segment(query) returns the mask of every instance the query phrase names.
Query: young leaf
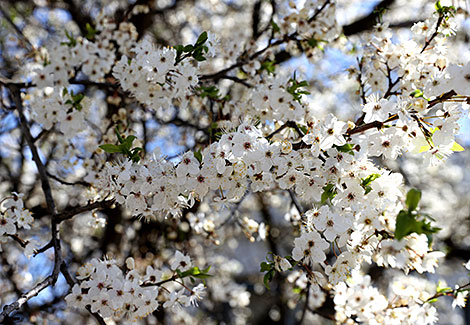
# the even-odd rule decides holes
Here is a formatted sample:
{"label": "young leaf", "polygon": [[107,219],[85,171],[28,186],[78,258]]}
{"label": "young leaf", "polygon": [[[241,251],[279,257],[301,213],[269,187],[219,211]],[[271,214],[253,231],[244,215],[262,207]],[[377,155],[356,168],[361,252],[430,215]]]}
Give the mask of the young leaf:
{"label": "young leaf", "polygon": [[401,240],[403,238],[407,235],[413,233],[416,228],[416,221],[412,215],[411,215],[407,212],[403,210],[401,210],[398,215],[396,221],[395,233],[395,237],[397,240]]}
{"label": "young leaf", "polygon": [[266,273],[263,279],[264,284],[267,289],[270,290],[269,283],[273,279],[275,272],[273,268],[272,270]]}
{"label": "young leaf", "polygon": [[416,189],[410,189],[407,194],[406,200],[406,204],[409,212],[416,210],[417,207],[421,197],[421,191],[420,191]]}
{"label": "young leaf", "polygon": [[208,38],[207,32],[205,30],[204,32],[200,34],[196,42],[196,46],[198,45],[202,45]]}
{"label": "young leaf", "polygon": [[336,190],[333,184],[327,184],[327,185],[323,187],[324,192],[322,193],[321,198],[321,204],[325,204],[328,199],[332,200],[331,199],[336,195]]}
{"label": "young leaf", "polygon": [[117,153],[121,152],[121,148],[119,146],[112,144],[104,144],[99,146],[99,148],[100,148],[106,152],[109,153]]}

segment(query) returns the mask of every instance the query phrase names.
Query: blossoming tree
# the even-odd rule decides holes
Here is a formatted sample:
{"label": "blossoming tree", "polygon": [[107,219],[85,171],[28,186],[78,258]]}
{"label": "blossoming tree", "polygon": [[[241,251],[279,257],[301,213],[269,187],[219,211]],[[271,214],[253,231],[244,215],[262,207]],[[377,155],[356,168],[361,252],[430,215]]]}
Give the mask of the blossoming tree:
{"label": "blossoming tree", "polygon": [[302,1],[62,1],[51,2],[27,1],[0,3],[2,22],[0,173],[2,178],[0,227],[2,308],[0,323],[64,322],[109,324],[138,322],[145,323],[297,323],[434,324],[447,310],[445,297],[452,297],[450,305],[463,307],[470,288],[465,238],[468,234],[468,193],[458,183],[468,175],[458,167],[466,165],[465,138],[457,138],[462,125],[468,122],[470,93],[469,36],[464,29],[470,9],[464,1],[404,4],[388,0],[379,2],[361,19],[353,12],[365,2],[320,0]]}

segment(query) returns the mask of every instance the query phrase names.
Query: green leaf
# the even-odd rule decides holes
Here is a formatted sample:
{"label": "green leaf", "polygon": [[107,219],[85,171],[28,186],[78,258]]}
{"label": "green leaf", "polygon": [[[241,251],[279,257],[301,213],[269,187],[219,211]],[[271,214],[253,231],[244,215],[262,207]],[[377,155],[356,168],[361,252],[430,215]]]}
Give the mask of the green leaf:
{"label": "green leaf", "polygon": [[275,70],[275,61],[265,60],[267,61],[262,62],[259,71],[266,70],[268,73],[273,74],[274,74]]}
{"label": "green leaf", "polygon": [[208,38],[207,32],[205,31],[201,33],[198,38],[196,42],[196,45],[202,45]]}
{"label": "green leaf", "polygon": [[409,212],[416,210],[416,209],[421,198],[421,191],[420,191],[416,189],[410,189],[407,194],[406,200],[406,204]]}
{"label": "green leaf", "polygon": [[411,215],[407,212],[403,210],[401,210],[398,215],[396,220],[395,235],[396,240],[400,240],[409,234],[413,233],[416,228],[416,221],[412,215]]}
{"label": "green leaf", "polygon": [[104,144],[99,146],[99,148],[100,148],[106,152],[109,153],[119,153],[121,152],[121,148],[119,146],[112,144]]}
{"label": "green leaf", "polygon": [[335,146],[336,149],[341,152],[348,153],[352,155],[354,155],[353,149],[355,146],[355,144],[347,143],[341,146]]}
{"label": "green leaf", "polygon": [[412,92],[410,94],[411,97],[418,98],[423,97],[423,95],[424,95],[422,90],[418,89],[417,89]]}
{"label": "green leaf", "polygon": [[200,54],[196,55],[193,55],[193,58],[200,62],[205,61],[206,59],[205,57]]}
{"label": "green leaf", "polygon": [[199,150],[195,152],[194,153],[195,158],[200,162],[198,163],[202,163],[202,158],[203,160],[202,154],[200,150]]}
{"label": "green leaf", "polygon": [[271,282],[274,276],[275,272],[276,271],[272,270],[268,272],[264,275],[263,281],[265,286],[270,291],[269,282]]}
{"label": "green leaf", "polygon": [[273,265],[269,263],[265,262],[262,262],[260,265],[260,272],[264,272],[269,271],[273,269]]}
{"label": "green leaf", "polygon": [[293,290],[294,293],[299,294],[303,291],[302,290],[300,287],[294,287]]}
{"label": "green leaf", "polygon": [[328,184],[322,188],[324,191],[321,196],[321,204],[325,204],[328,199],[332,200],[331,199],[336,195],[336,190],[333,184]]}
{"label": "green leaf", "polygon": [[396,220],[395,239],[400,240],[406,236],[413,233],[421,234],[425,234],[427,236],[429,245],[432,243],[432,234],[438,232],[441,228],[431,226],[431,223],[424,220],[419,220],[415,219],[420,215],[414,215],[409,211],[401,210],[398,215]]}
{"label": "green leaf", "polygon": [[271,21],[271,24],[273,31],[274,34],[279,32],[280,30],[279,26],[273,21]]}
{"label": "green leaf", "polygon": [[87,33],[85,37],[90,40],[94,38],[94,37],[97,32],[97,30],[96,30],[88,23],[86,23],[86,29]]}
{"label": "green leaf", "polygon": [[[184,272],[180,272],[178,268],[177,272],[179,271],[178,275],[182,278],[184,278],[190,276],[197,278],[204,279],[211,277],[213,275],[207,274],[207,273],[200,270],[199,267],[196,266]],[[210,267],[207,269],[208,270]]]}
{"label": "green leaf", "polygon": [[124,140],[121,145],[126,151],[129,151],[132,146],[132,142],[136,139],[136,136],[132,135],[128,135]]}
{"label": "green leaf", "polygon": [[116,137],[117,135],[118,140],[121,144],[125,141],[124,140],[121,135],[119,130],[119,126],[116,126],[115,131]]}
{"label": "green leaf", "polygon": [[190,52],[194,49],[193,45],[187,45],[183,47],[182,50],[184,52]]}
{"label": "green leaf", "polygon": [[288,85],[290,84],[290,86],[288,86],[286,90],[294,97],[294,100],[298,101],[300,104],[302,96],[302,95],[306,94],[307,95],[311,93],[303,89],[300,88],[308,86],[308,82],[304,80],[300,82],[296,80],[296,75],[294,71],[294,77],[289,80]]}
{"label": "green leaf", "polygon": [[374,173],[365,178],[362,178],[361,181],[361,185],[365,190],[365,194],[368,194],[372,189],[372,187],[370,185],[372,182],[373,181],[381,176],[382,175]]}

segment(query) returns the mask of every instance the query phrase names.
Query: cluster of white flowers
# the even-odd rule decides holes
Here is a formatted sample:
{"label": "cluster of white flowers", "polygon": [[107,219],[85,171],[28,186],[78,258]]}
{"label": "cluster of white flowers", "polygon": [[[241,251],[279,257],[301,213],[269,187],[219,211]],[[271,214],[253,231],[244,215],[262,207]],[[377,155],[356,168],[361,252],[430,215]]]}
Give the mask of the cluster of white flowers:
{"label": "cluster of white flowers", "polygon": [[[290,221],[298,230],[293,240],[292,257],[273,256],[271,272],[291,272],[286,278],[296,290],[289,293],[289,305],[295,309],[293,293],[307,293],[309,310],[322,306],[333,286],[337,322],[361,322],[375,324],[431,324],[437,321],[436,309],[427,303],[435,291],[427,282],[401,276],[391,283],[388,297],[372,286],[370,277],[358,273],[363,263],[421,273],[433,272],[443,253],[432,250],[427,234],[410,233],[396,239],[397,216],[405,207],[403,176],[380,167],[369,158],[378,157],[394,160],[404,153],[422,153],[426,165],[438,163],[461,147],[455,141],[460,119],[467,113],[470,72],[468,62],[449,62],[445,40],[456,31],[453,19],[443,19],[437,12],[432,18],[413,25],[411,39],[395,41],[387,25],[379,24],[369,36],[357,69],[350,69],[360,82],[362,116],[354,123],[330,114],[321,119],[306,99],[307,91],[297,92],[295,76],[287,81],[285,75],[272,73],[273,57],[268,48],[282,44],[288,53],[296,54],[300,51],[313,60],[325,44],[338,39],[340,31],[336,22],[334,0],[317,0],[298,6],[294,1],[281,5],[271,18],[272,33],[267,47],[255,53],[256,39],[250,46],[232,39],[218,54],[226,61],[236,62],[219,75],[209,67],[209,62],[201,63],[179,53],[179,47],[159,47],[148,37],[138,41],[137,28],[129,22],[117,23],[100,13],[96,26],[86,38],[67,35],[67,41],[49,46],[42,68],[29,77],[35,87],[25,98],[34,118],[46,131],[56,127],[67,139],[86,129],[86,122],[91,112],[91,99],[71,92],[70,81],[80,82],[85,75],[92,86],[115,77],[123,91],[116,90],[106,100],[117,109],[109,109],[110,123],[96,132],[102,137],[89,136],[84,150],[94,152],[86,158],[82,168],[87,174],[84,180],[93,185],[92,199],[114,199],[134,216],[160,221],[168,216],[180,217],[184,209],[195,207],[196,200],[202,202],[195,210],[185,214],[184,227],[215,240],[217,231],[233,217],[241,231],[252,241],[271,237],[269,220],[257,221],[249,216],[237,214],[238,204],[251,192],[289,192],[297,217]],[[167,269],[147,266],[144,274],[138,271],[132,258],[126,261],[126,273],[112,260],[93,259],[77,271],[78,280],[65,299],[70,306],[89,309],[106,318],[138,320],[160,308],[194,307],[205,294],[203,284],[187,287],[182,274],[193,269],[191,258],[177,250]],[[113,147],[113,124],[124,125],[126,134],[133,132],[135,110],[142,116],[152,110],[162,122],[174,119],[191,116],[201,118],[195,128],[201,130],[205,122],[210,128],[205,134],[207,142],[198,140],[194,151],[186,151],[175,163],[158,154],[127,158],[116,150],[108,151],[112,157],[95,148],[101,143]],[[242,267],[222,255],[211,260],[220,272],[211,282],[211,299],[241,310],[249,305],[251,295],[246,286],[232,280]],[[22,203],[22,193],[2,200],[3,211],[0,220],[0,240],[17,233],[18,228],[29,229],[33,219]],[[201,95],[213,76],[238,82],[224,99]],[[204,55],[215,57],[217,38],[209,34]],[[462,306],[468,291],[455,290],[454,306]],[[138,103],[139,110],[127,109],[129,93]],[[96,215],[92,220],[95,228],[101,228],[106,220]],[[134,13],[148,13],[149,7],[134,6]],[[203,107],[206,102],[220,106],[218,112]],[[236,85],[250,90],[238,98]],[[146,120],[142,119],[144,137],[148,136]],[[203,208],[209,200],[213,211]],[[73,155],[84,152],[73,147]],[[59,143],[61,154],[67,146]],[[192,44],[183,48],[191,52]],[[177,315],[186,318],[185,311]]]}
{"label": "cluster of white flowers", "polygon": [[34,95],[30,95],[30,107],[36,122],[40,123],[44,129],[49,130],[57,123],[59,124],[58,129],[67,137],[72,137],[78,133],[86,129],[86,125],[85,121],[90,109],[90,100],[86,97],[81,98],[79,102],[77,102],[78,108],[73,106],[74,101],[73,94],[65,88],[59,87],[47,87],[40,90]]}
{"label": "cluster of white flowers", "polygon": [[[67,305],[77,308],[84,308],[89,305],[92,312],[97,312],[105,318],[112,317],[117,320],[125,317],[130,320],[135,321],[144,317],[156,310],[160,305],[164,308],[195,305],[204,295],[204,284],[199,284],[191,289],[183,283],[183,279],[176,276],[177,272],[183,272],[191,268],[191,258],[177,250],[170,268],[174,274],[166,277],[163,271],[148,265],[143,275],[135,267],[135,262],[132,257],[127,259],[126,264],[128,270],[125,274],[118,266],[115,260],[102,260],[94,259],[77,270],[77,279],[81,282],[74,285],[70,294],[65,297]],[[181,287],[180,291],[170,286],[176,283]]]}
{"label": "cluster of white flowers", "polygon": [[116,29],[116,25],[109,18],[101,14],[98,18],[95,33],[92,40],[67,34],[67,40],[59,43],[55,43],[47,48],[48,52],[44,61],[44,67],[36,70],[31,82],[39,88],[50,87],[67,87],[69,84],[69,79],[77,75],[77,69],[84,74],[92,81],[100,82],[104,81],[104,77],[111,69],[115,62],[116,55],[114,47],[115,41],[119,46],[119,50],[123,53],[128,53],[130,48],[136,42],[138,36],[134,26],[128,22],[124,22],[119,25],[119,29]]}
{"label": "cluster of white flowers", "polygon": [[[438,258],[445,256],[440,252],[433,252],[429,249],[427,239],[425,235],[418,236],[414,234],[401,241],[394,239],[383,239],[383,232],[393,235],[395,228],[395,217],[403,206],[401,202],[402,194],[399,189],[402,183],[401,175],[380,170],[367,160],[355,160],[348,154],[336,153],[337,161],[332,168],[337,169],[333,177],[329,177],[329,184],[335,187],[337,194],[331,199],[332,205],[324,205],[306,212],[301,236],[295,239],[292,255],[296,261],[302,261],[312,266],[322,264],[326,259],[325,251],[331,247],[333,250],[338,249],[340,253],[334,264],[325,266],[325,271],[329,278],[329,282],[334,284],[347,279],[353,269],[359,268],[363,261],[370,263],[374,260],[380,265],[401,268],[405,270],[415,269],[421,272],[425,271],[433,272]],[[376,177],[368,186],[364,186],[364,180],[372,175]],[[344,246],[346,251],[340,252]]]}
{"label": "cluster of white flowers", "polygon": [[255,90],[251,94],[252,111],[248,110],[247,114],[254,117],[259,116],[262,121],[288,121],[303,122],[306,110],[303,104],[295,101],[291,94],[286,91],[286,85],[282,85],[280,79],[276,79],[268,76],[267,80],[264,80],[263,83],[258,84]]}
{"label": "cluster of white flowers", "polygon": [[2,210],[0,218],[0,242],[5,242],[3,241],[7,238],[3,235],[11,235],[16,234],[19,228],[30,229],[33,222],[33,218],[31,212],[27,209],[24,208],[24,203],[22,198],[25,194],[12,193],[12,196],[4,198],[1,202]]}
{"label": "cluster of white flowers", "polygon": [[[379,25],[376,32],[370,34],[369,45],[365,48],[362,59],[363,65],[360,72],[365,83],[363,93],[371,93],[363,107],[364,122],[386,122],[393,127],[368,132],[369,137],[359,136],[356,142],[363,148],[367,148],[369,155],[394,159],[402,152],[424,152],[425,160],[432,164],[435,164],[455,151],[454,140],[460,128],[457,122],[469,107],[464,103],[446,103],[437,111],[433,105],[428,105],[428,98],[435,98],[451,90],[459,94],[466,94],[469,84],[467,62],[450,63],[447,57],[446,36],[450,35],[455,25],[452,19],[442,21],[437,33],[427,47],[423,45],[435,33],[438,17],[436,13],[433,18],[417,24],[411,29],[414,33],[412,38],[402,42],[391,42],[392,33],[387,25]],[[434,128],[427,131],[420,120],[433,118]]]}
{"label": "cluster of white flowers", "polygon": [[[279,15],[283,18],[279,23],[280,32],[287,35],[297,35],[301,36],[307,58],[312,59],[323,49],[323,45],[335,39],[341,32],[335,16],[336,6],[335,1],[323,0],[301,2],[303,3],[297,3],[291,1],[280,6]],[[291,49],[295,49],[296,45],[294,41],[288,44]]]}
{"label": "cluster of white flowers", "polygon": [[113,69],[113,74],[119,81],[123,89],[130,92],[139,102],[155,110],[159,113],[165,112],[172,109],[174,104],[178,104],[184,108],[187,104],[187,95],[192,94],[192,88],[198,84],[197,67],[187,60],[184,60],[175,66],[176,52],[175,48],[157,48],[154,43],[147,39],[138,42],[132,50],[135,54],[135,58],[129,58],[124,55],[116,64]]}
{"label": "cluster of white flowers", "polygon": [[390,296],[394,299],[389,299],[385,296],[381,294],[377,288],[372,286],[370,276],[355,272],[351,278],[347,283],[342,282],[336,285],[334,298],[336,313],[335,317],[337,321],[347,324],[353,324],[353,318],[358,322],[364,322],[368,324],[434,324],[437,320],[437,309],[426,301],[432,297],[435,287],[427,281],[415,277],[407,276],[397,277],[390,282]]}

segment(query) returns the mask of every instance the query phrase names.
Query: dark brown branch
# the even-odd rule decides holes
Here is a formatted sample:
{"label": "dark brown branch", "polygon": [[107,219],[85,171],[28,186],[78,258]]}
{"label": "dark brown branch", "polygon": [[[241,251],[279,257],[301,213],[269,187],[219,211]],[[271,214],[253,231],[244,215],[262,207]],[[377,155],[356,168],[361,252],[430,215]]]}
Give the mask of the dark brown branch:
{"label": "dark brown branch", "polygon": [[328,0],[319,8],[321,9],[319,9],[308,19],[308,23],[310,23],[314,21],[318,16],[325,8],[330,2],[330,0]]}
{"label": "dark brown branch", "polygon": [[343,31],[344,35],[348,36],[356,34],[370,29],[377,23],[379,18],[383,11],[391,6],[394,2],[394,0],[383,0],[378,3],[370,13],[366,16],[350,24],[343,27]]}
{"label": "dark brown branch", "polygon": [[303,308],[301,317],[298,323],[298,325],[301,325],[303,322],[305,318],[307,310],[308,310],[309,297],[310,297],[309,293],[310,289],[310,284],[311,286],[310,280],[307,284],[306,292],[306,296],[305,303]]}
{"label": "dark brown branch", "polygon": [[58,224],[55,217],[57,213],[54,200],[52,195],[52,191],[50,186],[45,167],[41,160],[37,149],[34,144],[34,140],[30,132],[27,121],[24,115],[20,89],[13,85],[8,85],[19,116],[20,125],[31,152],[38,171],[48,210],[51,216],[51,227],[52,237],[51,242],[54,249],[55,260],[54,261],[54,267],[51,275],[37,285],[14,302],[4,307],[0,317],[0,322],[12,312],[18,310],[30,299],[49,286],[54,285],[58,277],[62,260],[60,242],[58,228]]}
{"label": "dark brown branch", "polygon": [[272,138],[272,137],[286,128],[291,127],[289,128],[294,128],[299,135],[300,136],[304,135],[303,134],[295,122],[291,121],[288,121],[285,123],[277,129],[265,137],[268,140]]}
{"label": "dark brown branch", "polygon": [[58,227],[55,216],[56,216],[57,212],[50,184],[48,178],[46,169],[40,158],[37,148],[34,144],[34,140],[30,132],[27,121],[23,112],[23,107],[20,89],[11,85],[9,87],[19,116],[20,124],[22,131],[31,150],[32,156],[38,170],[42,188],[44,193],[48,210],[51,216],[51,223],[52,241],[55,252],[55,266],[52,275],[53,279],[54,284],[59,274],[59,267],[61,263],[61,253]]}
{"label": "dark brown branch", "polygon": [[85,181],[69,182],[63,180],[56,176],[52,174],[47,171],[47,175],[51,178],[64,185],[81,185],[87,187],[91,186],[91,184]]}
{"label": "dark brown branch", "polygon": [[377,128],[379,131],[383,126],[384,122],[376,121],[372,121],[374,122],[367,123],[349,130],[345,133],[348,135],[357,134],[355,133],[360,133],[373,128]]}
{"label": "dark brown branch", "polygon": [[444,18],[444,14],[440,13],[442,14],[439,14],[439,17],[436,23],[435,31],[434,32],[429,39],[429,40],[426,41],[420,53],[423,53],[426,49],[431,43],[436,36],[438,35],[438,31],[441,24]]}
{"label": "dark brown branch", "polygon": [[111,200],[107,200],[91,203],[85,206],[82,206],[66,210],[58,214],[57,215],[57,222],[60,223],[64,221],[72,218],[76,215],[82,213],[94,210],[95,209],[102,209],[109,208],[114,204],[114,200],[112,198]]}
{"label": "dark brown branch", "polygon": [[22,295],[19,299],[12,303],[4,306],[2,311],[0,315],[0,323],[13,312],[18,310],[28,301],[32,298],[36,296],[43,290],[54,283],[56,282],[52,274],[44,280],[37,284],[34,288]]}
{"label": "dark brown branch", "polygon": [[221,76],[220,79],[224,79],[231,80],[237,83],[239,83],[243,85],[248,88],[252,88],[255,87],[251,84],[237,77],[233,76]]}
{"label": "dark brown branch", "polygon": [[13,239],[18,243],[19,243],[21,247],[25,248],[26,246],[29,242],[30,241],[26,241],[21,238],[16,234],[8,234],[5,236],[7,236]]}

